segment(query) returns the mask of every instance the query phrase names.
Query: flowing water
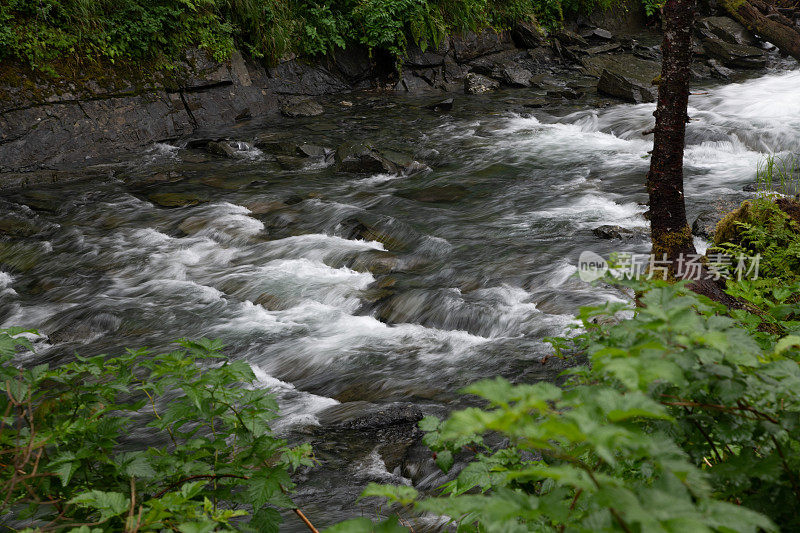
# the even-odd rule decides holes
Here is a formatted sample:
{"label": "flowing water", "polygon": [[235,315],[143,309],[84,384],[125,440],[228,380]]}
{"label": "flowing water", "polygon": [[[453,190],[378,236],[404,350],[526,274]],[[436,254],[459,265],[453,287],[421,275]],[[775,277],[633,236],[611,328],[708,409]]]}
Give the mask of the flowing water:
{"label": "flowing water", "polygon": [[[542,338],[563,332],[580,306],[623,297],[613,290],[587,286],[572,275],[581,250],[648,252],[644,180],[652,138],[640,134],[652,126],[653,105],[611,105],[598,99],[518,112],[530,94],[520,90],[483,97],[457,98],[453,112],[438,115],[421,107],[427,101],[376,95],[352,96],[353,107],[336,104],[324,117],[243,125],[224,134],[241,142],[236,159],[219,159],[183,145],[156,145],[113,166],[114,179],[7,195],[1,206],[38,225],[38,235],[3,244],[0,266],[0,324],[38,327],[46,336],[37,342],[38,358],[56,361],[76,351],[86,354],[114,352],[124,346],[164,347],[177,337],[222,337],[231,357],[249,361],[263,385],[279,395],[283,415],[275,429],[297,439],[312,433],[330,409],[346,401],[365,409],[368,403],[413,402],[425,412],[441,413],[457,404],[457,388],[481,378],[500,375],[522,380],[551,379],[558,369],[539,363],[549,348]],[[782,70],[737,84],[712,87],[691,98],[686,155],[686,196],[690,219],[722,200],[740,201],[764,153],[797,154],[800,137],[800,70]],[[402,471],[389,472],[374,442],[344,443],[321,454],[327,465],[301,482],[301,500],[319,525],[362,512],[352,500],[367,480],[409,482]],[[323,160],[276,160],[249,144],[256,136],[335,147],[343,141],[362,140],[411,154],[431,169],[410,175],[345,175]],[[198,195],[208,202],[188,207],[164,208],[147,199],[164,192]],[[599,240],[590,230],[606,223],[636,230],[628,240]]]}

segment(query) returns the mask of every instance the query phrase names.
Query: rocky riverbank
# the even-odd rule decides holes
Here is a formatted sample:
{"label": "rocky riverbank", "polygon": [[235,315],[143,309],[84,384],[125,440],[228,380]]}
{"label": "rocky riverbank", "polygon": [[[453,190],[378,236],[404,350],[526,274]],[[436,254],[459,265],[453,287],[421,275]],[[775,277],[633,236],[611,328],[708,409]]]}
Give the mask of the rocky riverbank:
{"label": "rocky riverbank", "polygon": [[[331,106],[345,106],[329,96],[360,90],[422,94],[449,93],[484,93],[504,87],[527,88],[531,97],[525,106],[535,108],[596,93],[631,102],[650,102],[656,97],[653,81],[659,74],[659,33],[647,29],[636,2],[625,12],[576,21],[566,29],[550,35],[532,24],[520,24],[511,31],[471,33],[451,37],[434,50],[410,49],[398,74],[389,60],[356,48],[336,52],[317,62],[294,57],[270,68],[235,54],[225,64],[209,60],[203,52],[193,51],[174,72],[146,75],[115,74],[101,79],[77,76],[43,81],[28,75],[5,76],[7,83],[0,88],[0,188],[10,189],[78,179],[107,176],[110,171],[102,165],[116,155],[157,142],[172,141],[281,112],[289,123],[294,118],[322,114]],[[727,17],[711,16],[699,20],[693,72],[697,80],[731,77],[737,69],[762,69],[772,58],[745,28]],[[453,103],[445,98],[432,106],[435,111],[447,111]],[[222,144],[209,147],[224,156],[231,149]],[[386,162],[375,164],[386,170]]]}

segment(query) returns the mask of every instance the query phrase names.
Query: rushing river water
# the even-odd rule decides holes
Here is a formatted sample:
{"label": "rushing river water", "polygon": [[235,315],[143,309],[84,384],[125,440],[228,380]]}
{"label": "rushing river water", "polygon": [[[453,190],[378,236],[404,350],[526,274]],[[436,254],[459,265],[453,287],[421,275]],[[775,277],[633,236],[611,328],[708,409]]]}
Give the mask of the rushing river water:
{"label": "rushing river water", "polygon": [[[579,252],[647,251],[644,180],[652,138],[640,134],[652,126],[653,105],[608,105],[598,99],[519,112],[530,94],[519,90],[485,97],[457,98],[453,112],[438,115],[421,107],[426,101],[372,95],[352,96],[353,107],[338,105],[323,117],[243,125],[225,134],[242,142],[239,158],[222,159],[179,146],[158,145],[115,166],[116,179],[8,195],[1,205],[40,225],[39,235],[7,245],[0,273],[0,324],[36,327],[51,337],[38,341],[38,357],[56,361],[77,350],[84,354],[112,352],[126,346],[163,347],[177,337],[221,337],[231,356],[251,363],[263,385],[278,394],[284,414],[276,428],[295,439],[309,433],[332,408],[343,402],[412,402],[427,412],[442,413],[455,404],[459,386],[498,374],[525,380],[549,378],[558,370],[538,363],[548,350],[542,338],[563,332],[579,306],[620,298],[618,293],[585,285],[573,276]],[[800,142],[800,71],[789,69],[740,83],[710,88],[691,98],[686,155],[686,194],[690,219],[717,202],[744,198],[742,187],[753,181],[756,166],[766,153],[797,153]],[[403,471],[388,472],[370,441],[338,453],[333,445],[322,454],[328,465],[300,484],[306,512],[321,525],[362,512],[351,500],[368,480],[406,482]],[[343,141],[361,139],[411,154],[432,170],[411,175],[343,175],[323,161],[278,161],[245,143],[270,132],[275,139],[335,147]],[[147,200],[149,195],[166,192],[198,194],[209,201],[193,207],[163,208]],[[590,230],[607,223],[639,231],[629,240],[599,240]],[[382,241],[348,238],[359,223],[384,237]]]}

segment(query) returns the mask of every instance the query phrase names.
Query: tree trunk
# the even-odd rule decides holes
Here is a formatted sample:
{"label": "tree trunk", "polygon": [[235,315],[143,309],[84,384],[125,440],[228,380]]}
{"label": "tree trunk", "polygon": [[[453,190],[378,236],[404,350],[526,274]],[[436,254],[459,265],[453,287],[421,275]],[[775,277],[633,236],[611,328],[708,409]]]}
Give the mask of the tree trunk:
{"label": "tree trunk", "polygon": [[688,269],[680,270],[681,259],[688,260],[691,255],[697,256],[691,231],[686,218],[683,179],[683,158],[690,78],[691,40],[696,0],[667,0],[662,13],[664,37],[662,47],[662,71],[655,114],[654,143],[650,171],[647,177],[647,188],[649,196],[652,248],[653,260],[658,261],[662,273],[665,266],[671,279],[684,279],[689,275],[699,275],[699,279],[692,279],[689,288],[695,292],[706,296],[731,308],[741,308],[742,304],[724,292],[724,282],[715,282],[704,265],[699,273]]}
{"label": "tree trunk", "polygon": [[760,0],[720,0],[721,4],[730,15],[748,28],[776,46],[782,51],[800,61],[800,33],[794,25],[791,20],[782,15],[772,6]]}
{"label": "tree trunk", "polygon": [[649,198],[652,246],[652,252],[656,261],[668,260],[670,273],[674,276],[676,264],[681,254],[696,254],[691,232],[686,217],[683,182],[683,158],[690,78],[691,38],[696,0],[667,0],[662,12],[662,20],[664,35],[662,47],[662,72],[659,86],[657,108],[655,112],[654,145],[647,181]]}

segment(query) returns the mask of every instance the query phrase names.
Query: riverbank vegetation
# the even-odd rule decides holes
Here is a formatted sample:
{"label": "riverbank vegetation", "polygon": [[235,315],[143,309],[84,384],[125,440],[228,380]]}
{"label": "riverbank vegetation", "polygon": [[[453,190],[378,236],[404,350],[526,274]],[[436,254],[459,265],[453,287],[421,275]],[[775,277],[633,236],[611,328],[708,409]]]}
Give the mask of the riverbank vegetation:
{"label": "riverbank vegetation", "polygon": [[55,63],[146,61],[169,67],[187,47],[199,46],[218,59],[225,59],[236,47],[255,57],[274,62],[290,53],[312,56],[358,44],[399,56],[413,43],[425,48],[438,44],[447,34],[488,27],[503,29],[521,21],[537,21],[550,28],[559,26],[565,13],[585,12],[610,5],[611,0],[367,0],[363,1],[339,0],[323,3],[289,0],[45,0],[37,2],[11,0],[0,4],[0,61],[14,59],[39,70],[52,71]]}
{"label": "riverbank vegetation", "polygon": [[288,494],[293,486],[289,473],[301,465],[312,465],[309,446],[290,447],[271,433],[269,423],[276,415],[277,405],[273,397],[259,387],[248,363],[227,361],[221,352],[222,345],[215,341],[181,341],[177,350],[157,355],[144,350],[131,351],[116,357],[80,358],[52,369],[47,363],[19,369],[14,354],[32,347],[21,330],[0,331],[0,412],[0,523],[15,530],[29,525],[28,531],[70,531],[81,532],[154,531],[209,532],[247,529],[249,522],[255,531],[276,531],[280,520],[279,508],[293,507]]}

